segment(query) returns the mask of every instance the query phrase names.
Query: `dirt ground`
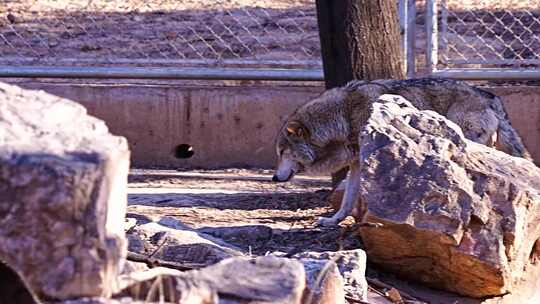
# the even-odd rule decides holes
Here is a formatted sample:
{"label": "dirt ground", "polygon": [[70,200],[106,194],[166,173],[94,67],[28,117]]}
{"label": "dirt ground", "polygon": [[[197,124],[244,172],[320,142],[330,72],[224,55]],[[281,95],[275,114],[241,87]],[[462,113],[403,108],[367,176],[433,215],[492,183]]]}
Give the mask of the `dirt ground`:
{"label": "dirt ground", "polygon": [[[260,225],[271,228],[271,233],[264,233],[260,236],[253,235],[249,239],[224,236],[225,240],[245,250],[257,255],[263,255],[268,252],[281,252],[291,254],[308,249],[318,251],[359,248],[359,240],[351,234],[340,236],[347,230],[325,229],[314,228],[317,216],[330,215],[331,211],[327,204],[327,198],[330,193],[330,180],[326,178],[300,176],[287,183],[273,183],[269,171],[233,170],[179,172],[171,171],[133,170],[129,180],[128,214],[145,216],[151,219],[157,219],[167,216],[173,217],[193,228]],[[351,226],[353,222],[351,218],[343,227]]]}
{"label": "dirt ground", "polygon": [[[353,223],[351,219],[340,229],[326,229],[314,228],[317,216],[328,215],[331,210],[327,206],[326,199],[330,192],[330,180],[326,178],[299,176],[287,183],[276,183],[271,181],[271,173],[267,170],[250,170],[232,169],[213,171],[191,171],[181,172],[175,171],[133,170],[129,177],[128,204],[127,218],[134,218],[138,220],[158,221],[164,218],[171,218],[199,231],[206,232],[211,227],[210,234],[242,249],[245,253],[260,256],[271,253],[283,256],[291,256],[296,253],[308,251],[331,251],[361,248],[360,242],[351,229]],[[379,299],[378,303],[390,303],[373,291],[370,297]],[[218,229],[235,227],[233,234],[230,229]]]}
{"label": "dirt ground", "polygon": [[[339,228],[322,228],[314,227],[318,216],[330,216],[333,212],[327,202],[331,187],[330,178],[320,177],[298,176],[288,183],[275,183],[271,181],[272,170],[252,170],[238,169],[203,171],[146,170],[133,169],[129,177],[128,202],[127,218],[133,218],[139,221],[158,221],[168,218],[203,232],[211,230],[210,234],[242,249],[247,253],[257,256],[272,253],[287,257],[304,251],[331,251],[364,248],[357,235],[354,221],[351,217],[341,223]],[[476,303],[451,294],[426,288],[400,279],[370,264],[368,256],[367,278],[381,281],[409,294],[417,299],[431,303]],[[392,303],[382,295],[385,290],[370,284],[369,303],[376,304]],[[226,227],[235,227],[233,234],[230,229],[218,229]]]}

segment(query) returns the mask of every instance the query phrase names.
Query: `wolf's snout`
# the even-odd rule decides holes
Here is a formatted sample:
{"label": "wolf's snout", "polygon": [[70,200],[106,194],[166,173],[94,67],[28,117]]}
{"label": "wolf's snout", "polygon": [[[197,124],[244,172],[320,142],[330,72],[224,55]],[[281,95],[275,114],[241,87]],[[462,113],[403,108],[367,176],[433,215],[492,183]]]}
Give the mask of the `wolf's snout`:
{"label": "wolf's snout", "polygon": [[282,158],[279,163],[278,167],[277,167],[273,177],[272,180],[276,182],[286,182],[290,180],[299,170],[300,164],[290,159],[284,158]]}

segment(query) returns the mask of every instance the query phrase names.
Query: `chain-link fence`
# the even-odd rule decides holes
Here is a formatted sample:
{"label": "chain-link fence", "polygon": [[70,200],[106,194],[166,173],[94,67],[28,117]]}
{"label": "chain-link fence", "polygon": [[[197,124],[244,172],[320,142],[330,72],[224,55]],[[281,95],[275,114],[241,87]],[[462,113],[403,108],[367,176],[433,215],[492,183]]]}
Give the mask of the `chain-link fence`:
{"label": "chain-link fence", "polygon": [[[321,72],[320,48],[314,0],[62,0],[1,0],[0,5],[0,66],[21,70],[23,66],[30,67],[43,66],[50,70],[42,70],[42,75],[56,67],[76,67],[89,69],[99,67],[203,67],[210,68],[233,67],[302,69]],[[401,22],[407,32],[404,46],[409,46],[406,53],[409,66],[415,66],[418,75],[451,69],[475,68],[538,69],[540,62],[540,0],[399,0],[401,8],[409,8],[409,22]],[[415,4],[418,15],[415,16],[410,4]],[[140,75],[144,75],[144,70],[138,70]]]}
{"label": "chain-link fence", "polygon": [[207,66],[238,65],[320,66],[320,51],[314,1],[304,0],[274,1],[248,0],[183,0],[45,0],[5,1],[0,6],[0,64],[28,63],[50,65],[76,64],[81,65],[121,64],[183,66],[203,65]]}
{"label": "chain-link fence", "polygon": [[[509,75],[517,75],[515,71],[528,72],[524,70],[539,72],[540,64],[540,0],[503,0],[495,1],[461,0],[442,0],[438,1],[427,1],[426,14],[426,20],[428,24],[428,40],[433,40],[427,50],[432,56],[431,69],[436,70],[460,70],[465,73],[475,70],[479,73],[491,71],[496,71],[500,78],[505,78]],[[430,13],[429,7],[430,3],[434,6]],[[433,32],[429,32],[430,24]]]}

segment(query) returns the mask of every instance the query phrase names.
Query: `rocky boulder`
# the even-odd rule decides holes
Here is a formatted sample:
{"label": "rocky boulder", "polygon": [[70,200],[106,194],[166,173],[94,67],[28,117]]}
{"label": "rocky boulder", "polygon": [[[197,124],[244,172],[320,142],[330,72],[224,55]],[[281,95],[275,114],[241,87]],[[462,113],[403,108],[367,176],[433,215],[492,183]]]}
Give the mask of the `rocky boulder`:
{"label": "rocky boulder", "polygon": [[179,303],[201,304],[214,303],[227,303],[231,304],[264,303],[300,304],[305,290],[306,277],[302,264],[294,260],[269,256],[252,259],[243,257],[230,258],[208,267],[198,270],[184,272],[160,267],[143,272],[132,273],[122,278],[124,290],[120,296],[129,296],[134,300],[146,299],[148,301],[158,301],[161,296],[164,301]]}
{"label": "rocky boulder", "polygon": [[531,295],[539,289],[540,227],[540,170],[531,162],[467,140],[458,126],[435,112],[418,110],[400,96],[383,95],[379,103],[374,103],[369,121],[360,135],[361,187],[361,202],[367,210],[364,215],[358,215],[358,219],[384,225],[380,227],[361,227],[361,235],[370,260],[398,274],[444,289],[472,297],[487,297],[514,293]]}
{"label": "rocky boulder", "polygon": [[68,100],[39,91],[28,91],[12,86],[0,83],[0,259],[20,276],[34,295],[42,300],[58,300],[80,297],[108,296],[118,290],[117,277],[121,270],[126,252],[123,224],[126,206],[126,192],[130,153],[125,138],[111,135],[103,122],[88,115],[84,107]]}

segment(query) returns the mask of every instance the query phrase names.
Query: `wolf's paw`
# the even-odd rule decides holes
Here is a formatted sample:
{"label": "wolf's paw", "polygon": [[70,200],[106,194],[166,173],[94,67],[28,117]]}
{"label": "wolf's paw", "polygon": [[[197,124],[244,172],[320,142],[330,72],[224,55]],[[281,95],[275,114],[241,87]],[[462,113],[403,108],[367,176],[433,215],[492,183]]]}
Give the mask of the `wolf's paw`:
{"label": "wolf's paw", "polygon": [[332,217],[331,218],[325,217],[319,217],[317,221],[317,226],[321,226],[326,227],[336,226],[339,224],[340,220]]}

